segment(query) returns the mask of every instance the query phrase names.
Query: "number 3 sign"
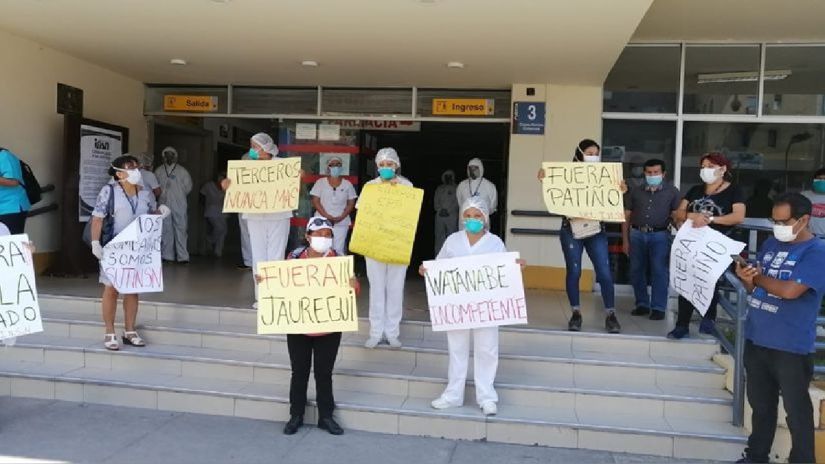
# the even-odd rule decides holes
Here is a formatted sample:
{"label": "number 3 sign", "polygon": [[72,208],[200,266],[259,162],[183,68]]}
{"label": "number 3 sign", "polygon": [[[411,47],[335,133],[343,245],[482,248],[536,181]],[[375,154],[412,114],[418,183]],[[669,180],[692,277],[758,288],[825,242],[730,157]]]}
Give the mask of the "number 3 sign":
{"label": "number 3 sign", "polygon": [[512,130],[512,134],[543,135],[545,127],[546,108],[544,102],[514,102]]}

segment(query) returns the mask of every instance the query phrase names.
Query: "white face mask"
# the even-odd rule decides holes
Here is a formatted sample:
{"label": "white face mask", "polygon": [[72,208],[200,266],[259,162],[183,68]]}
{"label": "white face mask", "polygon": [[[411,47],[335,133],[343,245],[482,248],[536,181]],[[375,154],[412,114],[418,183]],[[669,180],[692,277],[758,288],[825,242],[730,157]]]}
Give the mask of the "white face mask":
{"label": "white face mask", "polygon": [[701,168],[700,173],[700,179],[707,184],[711,184],[717,181],[718,177],[717,172],[718,168]]}
{"label": "white face mask", "polygon": [[583,158],[584,162],[589,163],[596,163],[601,161],[601,159],[600,155],[583,155]]}
{"label": "white face mask", "polygon": [[122,172],[126,172],[127,174],[126,182],[132,185],[136,185],[140,183],[142,179],[141,173],[139,169],[129,169],[113,168],[117,171]]}
{"label": "white face mask", "polygon": [[796,239],[799,233],[793,230],[795,225],[786,225],[774,224],[773,227],[773,232],[774,236],[778,241],[783,242],[790,242]]}
{"label": "white face mask", "polygon": [[333,242],[332,238],[316,236],[312,236],[310,239],[310,246],[315,252],[325,254],[331,249]]}

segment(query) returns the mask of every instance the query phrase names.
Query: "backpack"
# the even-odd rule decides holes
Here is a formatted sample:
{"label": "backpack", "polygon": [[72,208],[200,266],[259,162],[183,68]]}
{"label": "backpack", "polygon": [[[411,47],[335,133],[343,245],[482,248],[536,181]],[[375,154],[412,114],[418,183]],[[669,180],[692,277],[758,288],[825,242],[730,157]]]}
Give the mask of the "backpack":
{"label": "backpack", "polygon": [[30,205],[33,205],[42,200],[42,194],[41,187],[29,165],[13,155],[13,153],[4,147],[0,147],[0,152],[6,151],[17,159],[21,166],[22,176],[22,185],[26,192]]}

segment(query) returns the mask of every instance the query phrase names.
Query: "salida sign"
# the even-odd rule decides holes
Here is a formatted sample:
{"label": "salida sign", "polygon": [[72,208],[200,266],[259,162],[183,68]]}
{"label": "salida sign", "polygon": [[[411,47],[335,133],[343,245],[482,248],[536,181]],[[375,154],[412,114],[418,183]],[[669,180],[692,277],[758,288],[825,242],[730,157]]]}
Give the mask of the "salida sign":
{"label": "salida sign", "polygon": [[218,109],[218,98],[214,96],[170,95],[164,95],[163,107],[164,111],[208,112],[216,112]]}

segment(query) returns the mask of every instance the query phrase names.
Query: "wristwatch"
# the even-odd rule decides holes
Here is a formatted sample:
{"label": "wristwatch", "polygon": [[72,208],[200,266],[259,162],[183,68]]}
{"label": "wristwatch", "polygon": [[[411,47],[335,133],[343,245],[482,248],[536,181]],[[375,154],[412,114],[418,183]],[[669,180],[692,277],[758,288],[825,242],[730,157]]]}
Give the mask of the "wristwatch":
{"label": "wristwatch", "polygon": [[715,222],[714,221],[714,216],[709,216],[708,218],[708,222],[711,223]]}

